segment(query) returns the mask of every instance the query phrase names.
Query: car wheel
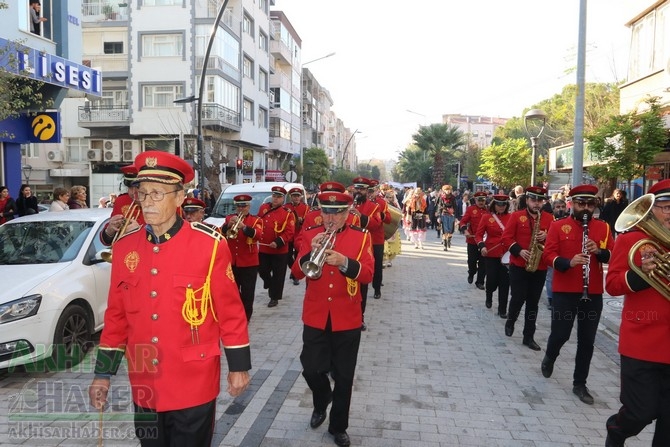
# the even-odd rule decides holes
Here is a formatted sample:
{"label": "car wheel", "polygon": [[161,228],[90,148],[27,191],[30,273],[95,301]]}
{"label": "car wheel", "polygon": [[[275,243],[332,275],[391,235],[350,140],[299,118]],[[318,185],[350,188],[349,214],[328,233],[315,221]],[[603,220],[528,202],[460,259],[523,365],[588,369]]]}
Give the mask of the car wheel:
{"label": "car wheel", "polygon": [[69,368],[81,362],[87,352],[92,346],[91,326],[88,315],[85,309],[78,305],[71,305],[66,308],[60,317],[56,326],[52,356],[57,368]]}

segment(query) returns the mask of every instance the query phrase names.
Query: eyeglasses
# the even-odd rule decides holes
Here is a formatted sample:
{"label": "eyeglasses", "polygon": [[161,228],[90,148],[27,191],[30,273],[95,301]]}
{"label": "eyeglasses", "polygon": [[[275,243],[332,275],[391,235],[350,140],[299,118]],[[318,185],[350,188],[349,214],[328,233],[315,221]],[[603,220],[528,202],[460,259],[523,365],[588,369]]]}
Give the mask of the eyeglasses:
{"label": "eyeglasses", "polygon": [[593,208],[596,206],[596,202],[594,201],[585,201],[580,200],[576,201],[573,201],[574,204],[582,207],[586,207]]}
{"label": "eyeglasses", "polygon": [[670,205],[660,206],[662,205],[652,205],[655,207],[659,209],[660,209],[663,214],[670,214]]}
{"label": "eyeglasses", "polygon": [[163,200],[166,194],[175,193],[182,190],[180,189],[169,191],[170,192],[157,191],[155,190],[148,193],[138,190],[135,195],[135,199],[141,202],[145,201],[148,195],[151,197],[152,201],[157,202]]}
{"label": "eyeglasses", "polygon": [[242,204],[236,204],[235,206],[238,208],[244,208],[249,206],[249,205],[244,203]]}

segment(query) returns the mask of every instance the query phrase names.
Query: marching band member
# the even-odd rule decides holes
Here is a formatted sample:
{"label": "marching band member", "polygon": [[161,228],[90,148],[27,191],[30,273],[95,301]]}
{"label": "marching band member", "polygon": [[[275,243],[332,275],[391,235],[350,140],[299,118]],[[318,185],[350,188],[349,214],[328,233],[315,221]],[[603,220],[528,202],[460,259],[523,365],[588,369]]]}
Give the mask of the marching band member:
{"label": "marching band member", "polygon": [[486,212],[486,199],[487,195],[484,191],[479,191],[474,194],[475,204],[467,207],[463,216],[460,221],[461,227],[466,226],[465,234],[467,247],[468,276],[467,281],[471,285],[476,274],[475,286],[483,291],[485,287],[484,283],[486,274],[485,265],[475,239],[475,234],[479,226],[479,223],[482,217]]}
{"label": "marching band member", "polygon": [[192,197],[186,197],[182,205],[182,214],[184,218],[187,222],[198,222],[208,226],[221,234],[221,229],[214,225],[203,221],[205,216],[205,212],[206,206],[205,202],[199,199]]}
{"label": "marching band member", "polygon": [[572,216],[556,220],[551,224],[547,236],[544,251],[545,262],[554,269],[552,285],[552,312],[551,331],[547,343],[546,354],[541,364],[541,370],[544,377],[551,377],[555,362],[563,345],[569,340],[575,319],[577,322],[577,348],[573,378],[573,392],[585,403],[591,405],[594,401],[586,385],[603,304],[602,300],[604,275],[603,264],[609,262],[611,250],[615,244],[606,222],[593,218],[598,188],[593,185],[580,185],[571,189],[569,193],[572,203]]}
{"label": "marching band member", "polygon": [[375,262],[375,269],[372,284],[374,292],[373,298],[377,299],[381,298],[381,288],[383,280],[383,268],[385,236],[384,225],[391,222],[392,216],[388,210],[388,205],[385,199],[379,195],[379,181],[375,179],[369,179],[370,185],[367,192],[369,201],[377,204],[380,212],[381,226],[370,228],[372,240],[373,251]]}
{"label": "marching band member", "polygon": [[[100,239],[103,244],[107,246],[111,245],[117,233],[124,225],[126,216],[131,220],[127,225],[125,231],[129,231],[145,224],[143,214],[139,210],[139,205],[134,199],[137,188],[136,180],[138,173],[137,168],[132,164],[120,168],[123,174],[123,184],[127,187],[127,192],[119,195],[115,200],[110,219],[103,230],[100,234]],[[137,211],[131,210],[134,204]]]}
{"label": "marching band member", "polygon": [[[294,240],[289,241],[289,260],[288,265],[291,266],[295,260],[297,255],[297,249],[295,245],[295,241],[302,227],[303,222],[309,210],[309,208],[303,199],[302,189],[298,187],[294,187],[288,191],[290,202],[285,206],[295,214],[295,227]],[[292,281],[293,285],[299,285],[299,281],[290,273],[290,278]]]}

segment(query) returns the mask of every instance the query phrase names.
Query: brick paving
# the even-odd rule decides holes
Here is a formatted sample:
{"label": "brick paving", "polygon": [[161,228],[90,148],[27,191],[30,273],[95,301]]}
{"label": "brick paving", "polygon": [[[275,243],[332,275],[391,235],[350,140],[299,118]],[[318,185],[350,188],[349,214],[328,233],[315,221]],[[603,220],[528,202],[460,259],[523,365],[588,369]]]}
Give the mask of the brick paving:
{"label": "brick paving", "polygon": [[[403,242],[403,251],[385,271],[381,300],[369,299],[366,312],[367,332],[363,332],[352,403],[349,432],[353,446],[511,446],[604,446],[606,418],[618,409],[619,371],[616,343],[620,305],[619,299],[607,297],[588,383],[595,400],[593,407],[582,403],[571,393],[575,350],[575,336],[564,346],[551,379],[542,378],[540,370],[550,323],[545,297],[541,303],[536,340],[544,350],[535,353],[521,344],[520,325],[513,338],[504,337],[504,321],[495,315],[495,295],[493,310],[484,307],[484,293],[466,282],[466,251],[463,237],[457,235],[449,252],[444,252],[433,231],[428,231],[426,250],[416,250],[409,242]],[[335,445],[325,423],[316,430],[309,429],[312,397],[302,377],[299,356],[301,348],[301,304],[304,285],[294,286],[287,280],[284,297],[277,308],[267,309],[267,294],[259,286],[250,331],[252,346],[252,383],[246,394],[234,400],[223,391],[217,402],[216,446],[274,447]],[[98,415],[87,408],[85,390],[90,380],[90,356],[78,370],[53,373],[16,372],[0,374],[0,445],[59,446],[97,445]],[[112,411],[106,414],[120,420],[104,421],[105,446],[139,446],[132,436],[126,375],[122,372],[112,380],[115,392]],[[627,446],[638,447],[651,445],[652,427],[647,427],[639,436],[628,441]]]}

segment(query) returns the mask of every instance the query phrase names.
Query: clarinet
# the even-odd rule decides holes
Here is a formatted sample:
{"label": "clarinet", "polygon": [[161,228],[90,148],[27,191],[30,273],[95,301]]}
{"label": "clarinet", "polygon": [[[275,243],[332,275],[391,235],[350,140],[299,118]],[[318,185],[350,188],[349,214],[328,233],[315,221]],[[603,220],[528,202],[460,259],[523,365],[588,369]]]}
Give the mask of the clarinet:
{"label": "clarinet", "polygon": [[[581,300],[584,301],[590,301],[588,294],[588,288],[590,268],[590,257],[588,262],[582,266],[583,286],[583,294]],[[589,218],[588,213],[584,212],[583,217],[583,234],[582,249],[582,253],[588,255],[587,247],[588,237],[588,228]]]}

